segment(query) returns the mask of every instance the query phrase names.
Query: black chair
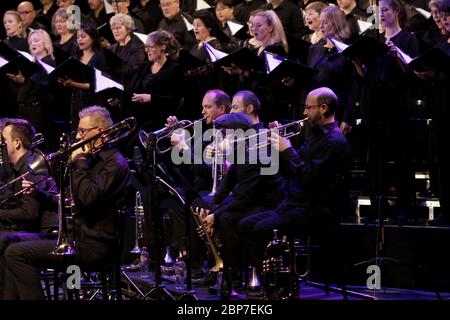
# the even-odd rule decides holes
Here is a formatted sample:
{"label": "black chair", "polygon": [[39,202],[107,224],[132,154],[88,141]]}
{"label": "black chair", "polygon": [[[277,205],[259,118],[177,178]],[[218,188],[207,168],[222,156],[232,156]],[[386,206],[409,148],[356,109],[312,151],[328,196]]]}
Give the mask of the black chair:
{"label": "black chair", "polygon": [[[80,283],[80,289],[73,289],[67,288],[67,281],[68,275],[65,270],[59,268],[53,269],[46,269],[41,271],[41,280],[43,281],[45,294],[48,300],[58,300],[60,295],[60,288],[62,289],[63,299],[74,300],[93,300],[101,293],[103,300],[109,300],[114,297],[117,300],[122,300],[122,286],[121,271],[125,218],[126,210],[120,210],[119,214],[117,236],[115,240],[113,252],[109,260],[98,266],[91,266],[86,268],[82,268],[82,277]],[[51,288],[53,285],[53,296]]]}

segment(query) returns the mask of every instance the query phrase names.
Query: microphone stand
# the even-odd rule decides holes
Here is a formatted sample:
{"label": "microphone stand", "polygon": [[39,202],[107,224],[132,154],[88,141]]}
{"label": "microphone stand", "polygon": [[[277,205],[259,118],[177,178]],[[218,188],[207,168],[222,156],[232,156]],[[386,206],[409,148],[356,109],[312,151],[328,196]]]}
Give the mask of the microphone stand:
{"label": "microphone stand", "polygon": [[[158,213],[159,208],[158,195],[158,178],[157,174],[156,145],[157,138],[154,134],[150,134],[147,139],[146,146],[149,161],[151,175],[150,182],[150,189],[151,203],[150,207],[144,205],[145,217],[149,217],[149,213],[153,219],[145,219],[145,223],[147,227],[147,230],[151,230],[154,232],[155,242],[155,255],[156,259],[155,264],[155,283],[153,288],[140,299],[144,300],[150,298],[153,300],[176,300],[174,296],[161,284],[161,236],[162,218]],[[153,228],[150,226],[153,221]],[[150,209],[150,214],[148,211]]]}

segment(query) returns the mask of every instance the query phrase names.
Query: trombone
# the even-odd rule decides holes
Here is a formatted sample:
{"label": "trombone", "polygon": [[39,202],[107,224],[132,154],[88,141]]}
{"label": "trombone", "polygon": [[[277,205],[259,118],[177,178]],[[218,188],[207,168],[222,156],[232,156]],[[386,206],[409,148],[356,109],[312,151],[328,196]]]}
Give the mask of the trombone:
{"label": "trombone", "polygon": [[50,162],[61,157],[70,155],[76,150],[83,147],[88,144],[92,144],[99,139],[101,139],[101,143],[97,145],[92,145],[88,153],[95,154],[102,150],[102,149],[123,139],[129,135],[135,130],[136,126],[136,121],[134,117],[129,117],[104,130],[89,138],[82,140],[70,145],[67,147],[46,156],[46,160]]}
{"label": "trombone", "polygon": [[[51,154],[46,158],[50,160],[60,159],[59,163],[61,172],[60,175],[60,192],[58,198],[58,209],[59,225],[57,242],[55,247],[49,254],[67,256],[77,254],[74,231],[72,231],[73,238],[69,236],[69,232],[67,226],[67,220],[74,217],[74,205],[72,195],[72,188],[71,177],[72,173],[70,169],[71,167],[65,163],[65,157],[69,156],[72,152],[84,146],[89,143],[95,143],[98,139],[102,140],[100,144],[91,145],[90,152],[94,154],[100,151],[105,147],[110,145],[126,137],[132,133],[136,126],[136,122],[135,118],[131,117],[120,122],[89,138],[70,145],[67,140],[67,136],[63,135],[61,139],[61,150]],[[67,216],[66,211],[67,204],[65,194],[66,174],[68,174],[69,208],[71,209],[70,216]],[[68,173],[63,173],[63,170],[68,170]]]}
{"label": "trombone", "polygon": [[[50,171],[50,168],[46,160],[46,156],[38,149],[35,149],[38,145],[42,144],[45,140],[42,133],[36,133],[30,149],[34,149],[36,156],[32,159],[31,163],[28,164],[29,170],[5,184],[0,187],[0,191],[12,185],[26,177],[31,174],[42,175],[49,175]],[[25,188],[8,197],[7,199],[17,196],[25,192]],[[37,185],[44,180],[43,179],[36,183]],[[2,161],[4,161],[3,156],[2,157]]]}
{"label": "trombone", "polygon": [[[144,130],[140,130],[138,134],[139,140],[143,147],[148,148],[150,142],[154,143],[156,152],[159,154],[164,154],[173,149],[173,147],[170,142],[171,135],[177,130],[181,129],[185,130],[204,120],[205,118],[196,120],[193,122],[189,120],[180,120],[173,124],[153,132],[145,132]],[[161,146],[161,143],[168,139],[169,141],[168,146]],[[186,142],[191,140],[194,136],[193,134]],[[154,138],[154,141],[149,140]]]}

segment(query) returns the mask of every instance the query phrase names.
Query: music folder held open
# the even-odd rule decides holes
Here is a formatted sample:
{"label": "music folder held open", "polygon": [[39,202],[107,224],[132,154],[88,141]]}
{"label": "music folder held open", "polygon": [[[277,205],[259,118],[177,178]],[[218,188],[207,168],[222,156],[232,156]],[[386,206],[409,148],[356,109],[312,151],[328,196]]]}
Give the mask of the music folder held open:
{"label": "music folder held open", "polygon": [[360,58],[364,63],[370,62],[382,55],[388,52],[388,47],[385,43],[381,42],[374,38],[364,34],[359,37],[354,42],[349,45],[343,43],[335,39],[330,39],[333,43],[338,51],[342,54],[351,59]]}
{"label": "music folder held open", "polygon": [[265,57],[266,72],[268,77],[272,79],[276,79],[281,80],[284,78],[290,78],[294,79],[298,83],[304,83],[310,80],[310,79],[317,71],[317,70],[300,63],[298,63],[280,55],[265,51],[264,53]]}
{"label": "music folder held open", "polygon": [[78,60],[70,58],[57,67],[54,71],[49,74],[50,78],[55,81],[59,79],[59,78],[64,79],[70,79],[74,81],[84,83],[92,81],[94,76],[94,69],[91,67],[82,63]]}
{"label": "music folder held open", "polygon": [[258,57],[247,47],[242,48],[238,49],[233,52],[222,57],[213,63],[218,66],[230,67],[235,66],[241,68],[242,70],[259,71],[264,70],[264,61]]}
{"label": "music folder held open", "polygon": [[409,63],[410,67],[417,71],[421,72],[429,70],[433,70],[438,72],[441,71],[446,73],[450,73],[450,57],[443,51],[439,47],[434,47],[421,55],[415,58]]}
{"label": "music folder held open", "polygon": [[4,42],[0,42],[0,73],[5,74],[12,74],[17,75],[20,71],[25,78],[29,78],[38,72],[42,70],[42,66],[32,61],[34,59],[28,53],[24,52],[20,52],[10,47]]}

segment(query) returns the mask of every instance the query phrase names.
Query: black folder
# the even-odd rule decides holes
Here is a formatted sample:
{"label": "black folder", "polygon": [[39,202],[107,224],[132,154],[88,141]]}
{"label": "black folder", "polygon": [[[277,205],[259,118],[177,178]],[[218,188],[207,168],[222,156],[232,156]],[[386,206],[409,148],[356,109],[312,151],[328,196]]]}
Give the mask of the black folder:
{"label": "black folder", "polygon": [[20,55],[20,53],[16,50],[12,48],[7,44],[3,41],[0,41],[0,56],[4,58],[4,59],[8,61],[12,60]]}
{"label": "black folder", "polygon": [[109,24],[110,23],[106,23],[106,22],[96,28],[100,37],[105,39],[111,44],[116,42],[113,35],[112,31]]}
{"label": "black folder", "polygon": [[71,79],[74,81],[83,83],[92,81],[94,76],[94,70],[92,67],[88,66],[73,58],[70,58],[57,67],[54,71],[49,74],[50,78],[53,80],[58,80],[59,78],[66,79]]}
{"label": "black folder", "polygon": [[71,54],[56,46],[54,46],[54,54],[56,67],[60,65],[70,58],[71,58]]}
{"label": "black folder", "polygon": [[182,48],[179,51],[179,55],[178,62],[185,71],[194,69],[202,66],[206,63],[205,62],[192,55],[191,53],[186,50]]}
{"label": "black folder", "polygon": [[289,59],[283,61],[270,72],[266,75],[271,79],[276,80],[281,80],[284,78],[290,78],[294,79],[297,84],[307,83],[317,72],[317,70],[309,67],[308,66]]}
{"label": "black folder", "polygon": [[6,73],[17,75],[20,71],[25,78],[29,78],[35,74],[35,73],[39,72],[43,69],[42,66],[36,63],[32,62],[25,57],[21,55],[19,55],[0,68],[0,72],[3,74],[8,74]]}
{"label": "black folder", "polygon": [[374,60],[380,56],[388,52],[388,47],[385,43],[381,42],[374,38],[364,35],[362,35],[346,48],[341,53],[351,59],[359,58],[364,62],[370,62]]}
{"label": "black folder", "polygon": [[417,71],[421,72],[429,70],[448,72],[450,71],[450,57],[443,51],[439,47],[434,47],[414,59],[409,63],[410,67]]}
{"label": "black folder", "polygon": [[309,53],[309,49],[312,44],[293,34],[287,33],[286,32],[286,36],[289,48],[289,54],[288,56],[292,59],[297,59],[301,62],[303,63],[307,63],[307,61]]}
{"label": "black folder", "polygon": [[214,62],[214,65],[227,67],[236,66],[244,70],[255,71],[259,71],[264,69],[264,60],[255,55],[249,48],[245,47],[236,50],[225,57],[218,60]]}

